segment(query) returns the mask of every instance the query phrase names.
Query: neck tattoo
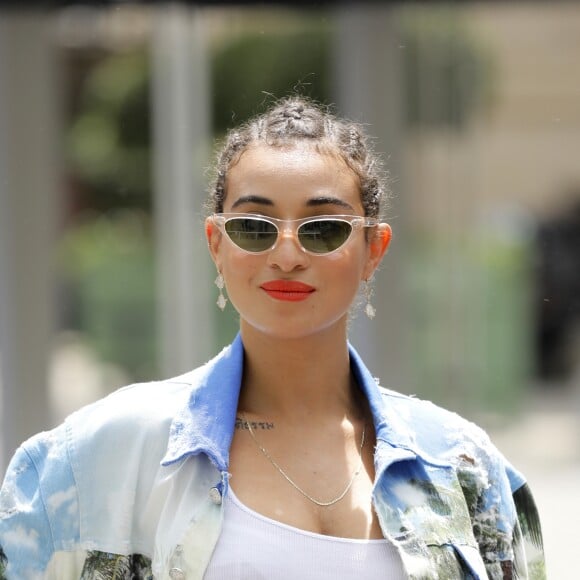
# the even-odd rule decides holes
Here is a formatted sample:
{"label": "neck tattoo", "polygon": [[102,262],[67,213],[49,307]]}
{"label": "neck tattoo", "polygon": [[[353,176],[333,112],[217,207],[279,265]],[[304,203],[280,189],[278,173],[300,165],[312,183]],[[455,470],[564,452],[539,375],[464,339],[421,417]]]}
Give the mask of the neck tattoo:
{"label": "neck tattoo", "polygon": [[365,443],[366,427],[366,421],[363,427],[359,452],[360,459],[357,467],[353,473],[346,486],[340,494],[336,498],[326,501],[319,500],[311,496],[294,482],[271,456],[267,450],[261,445],[257,439],[251,422],[247,421],[244,415],[241,415],[241,420],[243,424],[249,432],[253,441],[259,450],[284,478],[291,485],[301,494],[311,502],[321,507],[327,507],[336,504],[345,497],[351,488],[356,478],[359,474],[363,465],[363,460],[362,451]]}

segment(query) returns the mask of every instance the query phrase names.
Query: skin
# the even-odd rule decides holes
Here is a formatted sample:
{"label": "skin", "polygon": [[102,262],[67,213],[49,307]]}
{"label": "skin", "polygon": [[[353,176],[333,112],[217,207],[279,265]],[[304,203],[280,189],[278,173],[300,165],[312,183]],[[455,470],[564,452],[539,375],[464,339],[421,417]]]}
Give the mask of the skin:
{"label": "skin", "polygon": [[[364,467],[346,497],[331,507],[319,507],[301,495],[284,479],[258,449],[246,429],[236,428],[230,452],[231,486],[241,501],[261,514],[297,528],[331,536],[363,539],[383,537],[370,502],[374,477],[373,454],[375,439],[370,412],[351,376],[347,344],[347,316],[362,280],[369,279],[381,260],[391,240],[391,228],[384,223],[365,236],[364,230],[356,231],[344,247],[329,256],[314,256],[303,252],[294,234],[285,231],[272,251],[258,255],[247,254],[230,242],[208,218],[206,230],[210,252],[218,270],[223,273],[229,298],[239,313],[245,354],[244,375],[238,410],[249,420],[267,423],[268,428],[256,428],[256,437],[295,482],[309,494],[323,502],[340,495],[360,461],[359,448],[365,423],[367,440],[363,449]],[[318,153],[308,146],[285,148],[254,146],[245,151],[228,173],[224,212],[256,213],[282,219],[295,219],[315,215],[339,214],[364,215],[358,178],[338,156]],[[281,279],[303,281],[316,289],[304,302],[277,301],[259,288],[263,282]]]}

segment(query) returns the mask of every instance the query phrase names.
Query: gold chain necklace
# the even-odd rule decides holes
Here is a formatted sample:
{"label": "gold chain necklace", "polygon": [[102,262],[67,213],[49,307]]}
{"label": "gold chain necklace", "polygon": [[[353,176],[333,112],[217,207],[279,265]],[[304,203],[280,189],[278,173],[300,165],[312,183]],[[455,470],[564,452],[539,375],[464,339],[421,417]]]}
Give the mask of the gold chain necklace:
{"label": "gold chain necklace", "polygon": [[344,498],[351,488],[356,478],[360,472],[363,464],[362,450],[365,442],[366,426],[366,421],[364,425],[359,450],[360,460],[356,469],[353,473],[345,488],[339,496],[329,501],[320,501],[311,496],[297,485],[285,472],[271,456],[267,450],[260,444],[255,435],[250,422],[246,420],[245,416],[240,414],[243,424],[248,426],[249,432],[255,444],[262,453],[268,460],[289,483],[300,493],[309,500],[315,504],[322,507],[332,506]]}

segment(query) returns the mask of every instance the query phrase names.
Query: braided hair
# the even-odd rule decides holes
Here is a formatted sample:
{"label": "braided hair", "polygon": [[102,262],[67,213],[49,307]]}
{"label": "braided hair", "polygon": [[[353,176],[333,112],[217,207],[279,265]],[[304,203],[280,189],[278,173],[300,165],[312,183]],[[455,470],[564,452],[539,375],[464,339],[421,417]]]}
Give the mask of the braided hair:
{"label": "braided hair", "polygon": [[379,217],[382,199],[386,197],[386,182],[379,159],[373,151],[368,138],[360,125],[340,118],[304,97],[288,97],[280,101],[269,110],[237,128],[230,130],[221,149],[218,153],[215,174],[209,193],[209,204],[210,210],[217,213],[222,212],[226,194],[226,178],[230,167],[235,164],[241,155],[249,146],[262,144],[273,147],[281,147],[308,143],[321,153],[338,154],[359,179],[362,203],[366,217]]}

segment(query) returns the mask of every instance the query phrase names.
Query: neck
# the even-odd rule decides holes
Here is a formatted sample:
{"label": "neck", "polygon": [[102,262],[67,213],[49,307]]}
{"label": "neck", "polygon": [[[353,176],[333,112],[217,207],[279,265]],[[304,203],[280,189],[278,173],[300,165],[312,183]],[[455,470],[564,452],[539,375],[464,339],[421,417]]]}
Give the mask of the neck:
{"label": "neck", "polygon": [[245,355],[243,383],[239,406],[242,412],[255,414],[262,417],[281,418],[288,422],[309,421],[322,418],[341,418],[360,414],[360,404],[357,389],[353,388],[345,329],[334,329],[299,339],[277,338],[262,333],[242,322],[241,329]]}

